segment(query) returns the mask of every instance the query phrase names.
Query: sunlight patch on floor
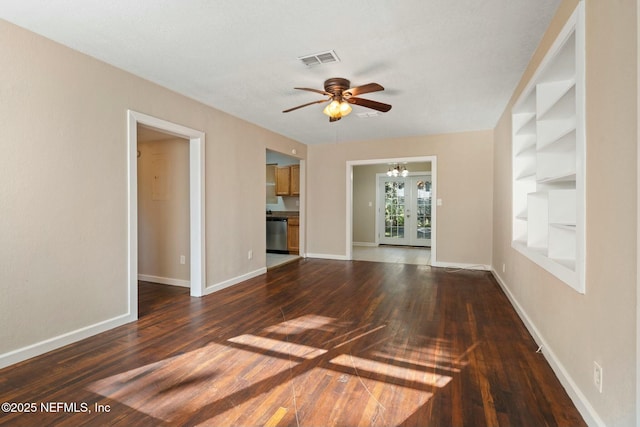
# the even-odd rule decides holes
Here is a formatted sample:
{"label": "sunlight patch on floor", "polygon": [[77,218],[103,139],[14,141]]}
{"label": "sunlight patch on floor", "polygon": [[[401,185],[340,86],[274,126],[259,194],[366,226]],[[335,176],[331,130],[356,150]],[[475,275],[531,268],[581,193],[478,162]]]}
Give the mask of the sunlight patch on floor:
{"label": "sunlight patch on floor", "polygon": [[313,347],[294,343],[248,334],[243,335],[231,338],[227,341],[237,344],[241,344],[259,349],[282,354],[283,357],[291,356],[297,358],[312,359],[318,357],[327,352],[327,350],[320,349]]}
{"label": "sunlight patch on floor", "polygon": [[[428,401],[436,390],[446,387],[463,365],[458,363],[463,356],[449,354],[450,343],[442,340],[426,340],[426,347],[406,346],[406,359],[397,359],[385,351],[387,346],[396,344],[386,331],[386,325],[367,325],[348,330],[350,322],[340,322],[333,318],[310,314],[264,328],[263,333],[272,335],[242,334],[229,339],[226,344],[212,343],[196,350],[152,363],[94,382],[88,389],[167,423],[187,419],[197,425],[218,425],[231,423],[235,425],[303,425],[306,418],[316,423],[324,419],[327,425],[399,425]],[[336,331],[337,337],[317,347],[294,342],[301,333]],[[385,410],[399,405],[407,410],[402,412]],[[281,339],[273,338],[274,331],[286,335]]]}
{"label": "sunlight patch on floor", "polygon": [[355,356],[342,354],[329,361],[333,364],[349,368],[354,367],[357,371],[359,375],[370,376],[374,374],[373,376],[392,377],[397,380],[412,382],[416,382],[431,386],[444,387],[451,381],[452,377],[437,374],[424,370],[418,370]]}
{"label": "sunlight patch on floor", "polygon": [[329,329],[328,326],[333,324],[336,320],[336,319],[329,317],[311,314],[282,322],[276,325],[270,326],[264,329],[265,332],[282,334],[285,335],[292,335],[299,334],[311,329],[320,330],[325,330],[330,331],[335,329],[335,327]]}
{"label": "sunlight patch on floor", "polygon": [[[267,377],[266,370],[261,375],[261,369],[249,370],[241,376],[229,374],[237,371],[237,363],[243,363],[249,366],[269,366],[268,376],[287,371],[289,367],[289,361],[219,344],[211,344],[197,350],[146,365],[92,383],[89,390],[127,405],[151,416],[169,422],[186,413],[196,413],[202,408],[213,402],[228,398],[237,392]],[[208,393],[201,393],[204,388]]]}

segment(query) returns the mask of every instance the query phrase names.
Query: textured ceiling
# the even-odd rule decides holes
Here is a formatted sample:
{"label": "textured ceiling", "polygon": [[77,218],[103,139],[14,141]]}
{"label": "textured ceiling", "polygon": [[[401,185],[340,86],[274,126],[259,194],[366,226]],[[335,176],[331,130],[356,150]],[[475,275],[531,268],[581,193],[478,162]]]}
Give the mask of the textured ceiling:
{"label": "textured ceiling", "polygon": [[[312,144],[443,133],[493,128],[503,110],[561,0],[307,0],[3,0],[0,9],[1,18],[233,115],[304,143]],[[357,114],[371,110],[356,105],[351,115],[333,124],[321,112],[325,104],[318,104],[284,114],[282,110],[319,99],[322,95],[292,89],[296,87],[322,88],[324,80],[331,77],[343,77],[352,81],[352,87],[376,81],[386,90],[361,96],[394,105],[390,112],[372,118],[359,118]],[[334,49],[341,61],[337,63],[306,67],[296,57]]]}

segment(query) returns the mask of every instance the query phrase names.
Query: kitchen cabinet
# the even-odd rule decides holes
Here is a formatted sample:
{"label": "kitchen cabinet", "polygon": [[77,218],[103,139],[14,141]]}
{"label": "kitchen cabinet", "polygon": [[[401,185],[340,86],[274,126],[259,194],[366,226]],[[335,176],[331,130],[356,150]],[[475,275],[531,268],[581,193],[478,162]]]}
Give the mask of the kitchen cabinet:
{"label": "kitchen cabinet", "polygon": [[266,204],[276,204],[278,201],[276,193],[276,174],[277,164],[266,164]]}
{"label": "kitchen cabinet", "polygon": [[290,166],[284,167],[276,167],[276,195],[281,196],[288,196],[290,193]]}
{"label": "kitchen cabinet", "polygon": [[287,249],[290,254],[299,254],[299,217],[291,217],[288,219],[287,234]]}
{"label": "kitchen cabinet", "polygon": [[299,165],[291,165],[290,168],[290,195],[294,196],[298,196],[300,193],[300,169]]}
{"label": "kitchen cabinet", "polygon": [[299,195],[299,184],[300,180],[299,175],[299,165],[291,165],[293,166],[276,167],[276,196],[295,196]]}

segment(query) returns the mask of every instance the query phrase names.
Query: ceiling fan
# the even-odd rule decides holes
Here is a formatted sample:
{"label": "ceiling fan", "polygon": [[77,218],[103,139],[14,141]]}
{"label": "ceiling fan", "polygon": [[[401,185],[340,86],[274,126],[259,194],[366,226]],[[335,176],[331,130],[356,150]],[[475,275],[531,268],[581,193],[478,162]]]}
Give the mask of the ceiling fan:
{"label": "ceiling fan", "polygon": [[385,90],[382,86],[376,83],[371,83],[356,87],[350,89],[350,81],[343,78],[329,78],[324,83],[324,90],[297,87],[293,89],[315,92],[327,96],[328,98],[308,103],[282,111],[285,113],[307,106],[331,101],[323,111],[323,113],[329,116],[329,121],[334,122],[349,114],[352,110],[350,104],[360,105],[361,106],[383,112],[389,111],[392,107],[391,105],[379,102],[357,97],[358,95],[373,92]]}

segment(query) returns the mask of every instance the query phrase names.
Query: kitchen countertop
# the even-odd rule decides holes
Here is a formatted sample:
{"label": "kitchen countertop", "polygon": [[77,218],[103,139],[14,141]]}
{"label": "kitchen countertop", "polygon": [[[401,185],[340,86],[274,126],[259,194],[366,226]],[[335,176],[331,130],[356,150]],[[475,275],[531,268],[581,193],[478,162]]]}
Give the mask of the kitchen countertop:
{"label": "kitchen countertop", "polygon": [[297,211],[272,211],[271,213],[267,213],[266,216],[267,218],[276,217],[287,217],[285,218],[294,217],[299,217],[299,212]]}

